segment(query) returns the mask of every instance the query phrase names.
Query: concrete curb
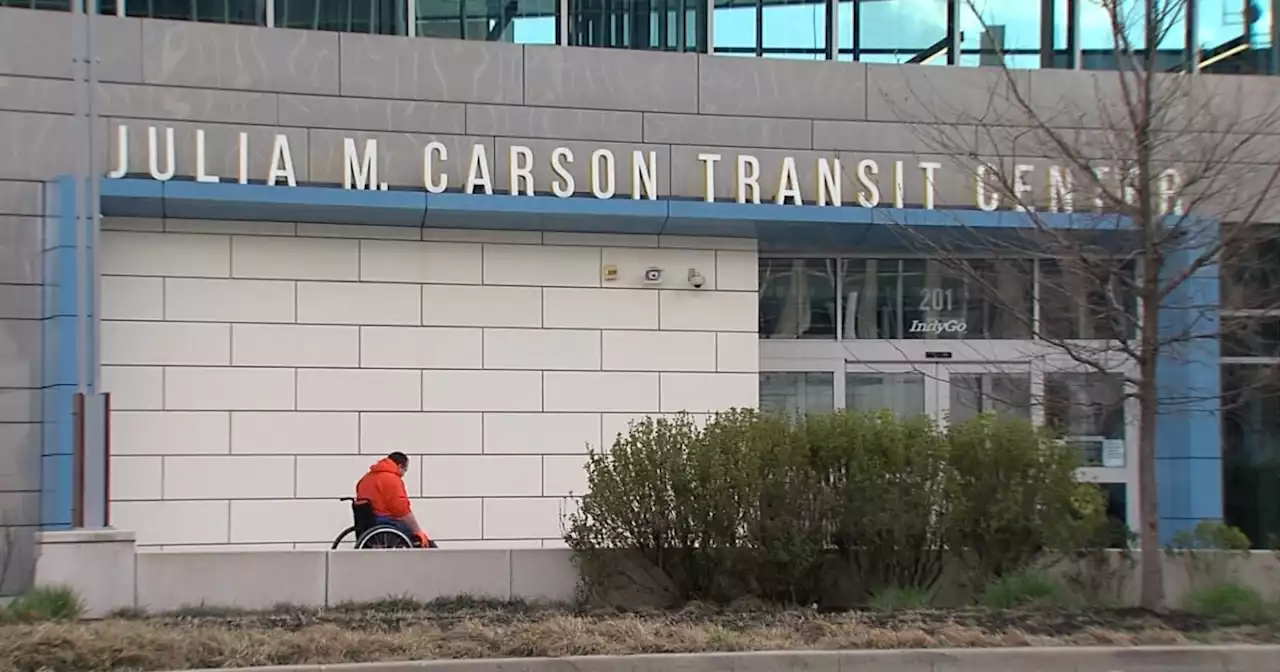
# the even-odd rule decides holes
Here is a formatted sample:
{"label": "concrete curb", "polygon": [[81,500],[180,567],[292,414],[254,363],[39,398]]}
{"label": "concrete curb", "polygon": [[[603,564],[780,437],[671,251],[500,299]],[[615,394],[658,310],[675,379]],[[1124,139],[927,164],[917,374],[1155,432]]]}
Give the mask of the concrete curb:
{"label": "concrete curb", "polygon": [[1280,645],[1234,645],[1228,646],[1128,647],[1076,647],[806,651],[531,658],[444,660],[324,665],[306,665],[242,668],[236,672],[778,672],[798,669],[807,672],[1280,672]]}

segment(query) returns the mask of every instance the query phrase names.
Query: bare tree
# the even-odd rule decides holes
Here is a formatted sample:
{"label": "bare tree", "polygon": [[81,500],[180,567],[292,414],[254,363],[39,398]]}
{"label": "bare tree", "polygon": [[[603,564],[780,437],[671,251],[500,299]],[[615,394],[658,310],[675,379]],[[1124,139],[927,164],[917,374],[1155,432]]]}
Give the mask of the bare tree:
{"label": "bare tree", "polygon": [[[1280,130],[1277,102],[1256,79],[1200,74],[1194,65],[1167,66],[1158,47],[1183,28],[1187,0],[1086,0],[1107,17],[1114,68],[1105,72],[1042,74],[1033,92],[1030,73],[1018,69],[984,37],[983,62],[994,66],[986,74],[985,104],[957,110],[928,86],[889,103],[910,105],[916,119],[927,110],[915,131],[929,150],[969,169],[976,179],[969,187],[977,209],[1010,215],[1016,226],[987,227],[959,221],[943,236],[903,223],[895,228],[912,247],[941,262],[1008,317],[1019,320],[1037,344],[1087,371],[1122,376],[1139,415],[1137,455],[1142,606],[1155,609],[1164,603],[1156,492],[1157,415],[1219,406],[1220,390],[1184,387],[1175,395],[1160,378],[1162,360],[1218,367],[1217,350],[1258,336],[1247,319],[1222,320],[1219,306],[1263,310],[1280,307],[1276,291],[1239,296],[1232,281],[1266,271],[1258,251],[1280,240],[1274,187],[1279,174],[1272,139]],[[1011,299],[988,264],[974,263],[974,254],[1039,261],[1039,295],[1031,308],[1021,296]],[[984,17],[983,0],[966,0],[973,15]],[[1218,289],[1220,264],[1233,268],[1222,290]]]}

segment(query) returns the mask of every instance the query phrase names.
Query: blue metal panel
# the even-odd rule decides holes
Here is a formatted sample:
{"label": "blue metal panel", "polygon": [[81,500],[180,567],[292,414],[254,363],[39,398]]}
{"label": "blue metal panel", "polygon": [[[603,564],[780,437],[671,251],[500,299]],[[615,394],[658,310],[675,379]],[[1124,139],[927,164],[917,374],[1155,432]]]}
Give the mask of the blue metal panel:
{"label": "blue metal panel", "polygon": [[42,422],[41,527],[58,528],[69,526],[71,522],[74,478],[72,458],[73,436],[72,398],[75,391],[77,368],[76,318],[78,285],[77,281],[75,247],[77,189],[73,177],[63,176],[45,186],[47,212],[57,212],[56,217],[47,217],[44,263],[42,342],[43,359],[42,374]]}

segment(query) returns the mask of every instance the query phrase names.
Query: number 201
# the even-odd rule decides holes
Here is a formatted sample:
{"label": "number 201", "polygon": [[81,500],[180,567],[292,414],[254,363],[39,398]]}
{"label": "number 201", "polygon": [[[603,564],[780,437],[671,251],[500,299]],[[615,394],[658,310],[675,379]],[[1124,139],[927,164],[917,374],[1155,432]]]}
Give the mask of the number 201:
{"label": "number 201", "polygon": [[923,311],[950,311],[953,307],[953,290],[935,288],[931,289],[928,288],[920,290],[921,301],[918,308]]}

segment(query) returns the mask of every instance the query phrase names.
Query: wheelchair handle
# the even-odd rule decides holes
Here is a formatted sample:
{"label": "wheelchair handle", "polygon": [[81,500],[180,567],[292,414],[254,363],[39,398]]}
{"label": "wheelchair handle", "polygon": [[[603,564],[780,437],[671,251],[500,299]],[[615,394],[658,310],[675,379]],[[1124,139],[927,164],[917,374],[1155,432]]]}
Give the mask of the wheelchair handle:
{"label": "wheelchair handle", "polygon": [[347,502],[350,501],[354,501],[354,497],[342,497],[338,500],[341,501]]}

